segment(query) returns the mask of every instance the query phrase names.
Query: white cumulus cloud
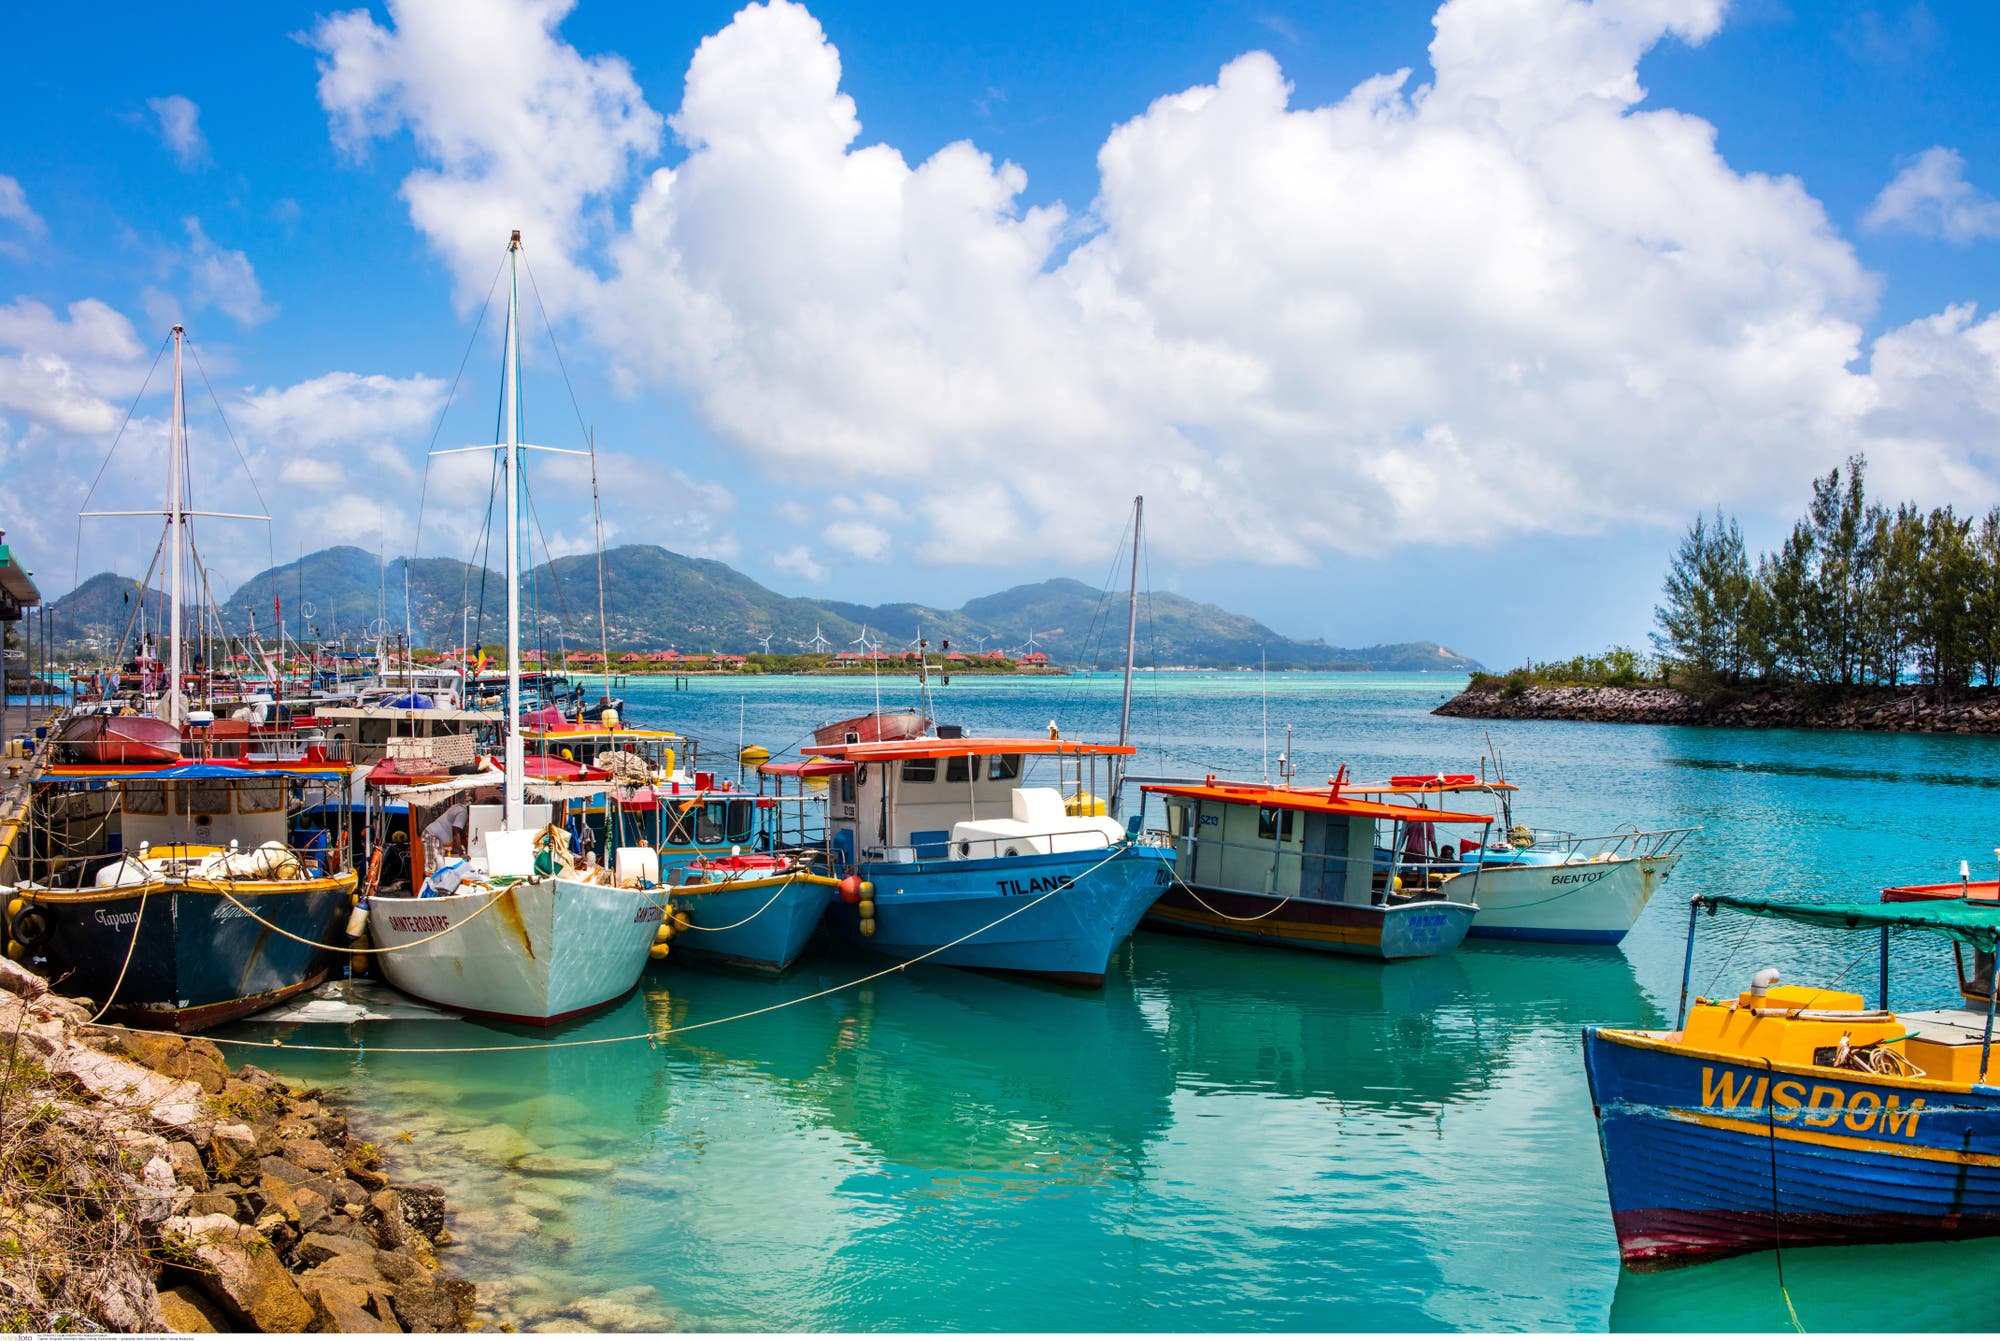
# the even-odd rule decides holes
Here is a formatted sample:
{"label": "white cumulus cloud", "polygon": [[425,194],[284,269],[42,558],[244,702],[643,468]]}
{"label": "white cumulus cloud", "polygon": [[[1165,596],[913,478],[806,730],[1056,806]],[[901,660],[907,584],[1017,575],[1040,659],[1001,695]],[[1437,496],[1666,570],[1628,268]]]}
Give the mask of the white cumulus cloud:
{"label": "white cumulus cloud", "polygon": [[[1722,0],[1453,0],[1438,9],[1427,74],[1387,71],[1327,105],[1301,105],[1276,59],[1253,51],[1111,130],[1098,153],[1100,189],[1085,211],[1027,201],[1027,171],[959,141],[918,162],[866,137],[837,52],[809,10],[788,0],[751,4],[696,51],[671,125],[686,154],[640,179],[619,228],[627,171],[652,155],[659,122],[620,60],[580,55],[556,35],[566,4],[495,1],[490,27],[516,39],[509,81],[469,79],[438,33],[456,30],[452,4],[394,4],[389,27],[356,13],[321,24],[322,94],[338,140],[353,147],[407,129],[428,164],[403,186],[413,222],[454,265],[462,294],[485,291],[503,218],[541,212],[576,280],[575,311],[624,385],[685,393],[727,442],[797,487],[893,493],[900,505],[871,523],[930,561],[982,562],[1103,553],[1132,492],[1146,492],[1159,548],[1206,559],[1309,564],[1338,553],[1670,524],[1719,497],[1736,507],[1791,508],[1803,478],[1856,449],[1876,453],[1876,477],[1966,480],[1968,501],[1993,496],[1992,322],[1961,311],[1865,341],[1880,286],[1799,180],[1732,168],[1706,120],[1646,102],[1638,62],[1662,41],[1704,42],[1722,22]],[[825,568],[801,545],[772,560],[804,576]],[[495,84],[547,92],[497,108]],[[824,537],[852,554],[858,532]]]}
{"label": "white cumulus cloud", "polygon": [[1940,238],[1961,245],[1984,239],[2000,238],[2000,201],[1965,180],[1965,161],[1959,153],[1946,147],[1934,146],[1917,155],[1883,188],[1864,218],[1864,225],[1875,230],[1897,229]]}
{"label": "white cumulus cloud", "polygon": [[184,262],[190,307],[196,311],[213,306],[245,326],[258,324],[275,314],[275,307],[267,302],[250,260],[243,251],[223,249],[207,236],[198,218],[188,217],[182,221],[189,240]]}
{"label": "white cumulus cloud", "polygon": [[147,99],[148,108],[154,113],[157,132],[164,144],[183,168],[191,168],[206,160],[209,148],[199,125],[199,106],[181,94]]}

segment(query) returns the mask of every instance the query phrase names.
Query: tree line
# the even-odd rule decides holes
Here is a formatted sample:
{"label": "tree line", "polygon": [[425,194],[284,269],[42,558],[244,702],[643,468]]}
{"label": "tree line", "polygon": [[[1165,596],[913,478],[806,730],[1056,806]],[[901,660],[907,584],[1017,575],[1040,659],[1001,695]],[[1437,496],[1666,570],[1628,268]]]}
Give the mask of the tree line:
{"label": "tree line", "polygon": [[1979,683],[2000,684],[2000,506],[1979,517],[1959,516],[1949,505],[1925,511],[1908,501],[1891,507],[1865,497],[1865,458],[1857,454],[1813,482],[1811,504],[1776,551],[1751,558],[1734,517],[1699,515],[1681,540],[1667,573],[1652,640],[1670,675],[1707,684],[1793,683],[1834,691],[1918,681],[1941,693]]}

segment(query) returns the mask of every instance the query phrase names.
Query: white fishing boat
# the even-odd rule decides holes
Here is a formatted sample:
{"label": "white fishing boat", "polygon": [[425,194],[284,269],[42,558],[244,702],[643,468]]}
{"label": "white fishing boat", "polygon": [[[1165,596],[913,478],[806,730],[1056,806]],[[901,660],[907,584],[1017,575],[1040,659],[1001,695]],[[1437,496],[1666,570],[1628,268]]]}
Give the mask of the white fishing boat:
{"label": "white fishing boat", "polygon": [[1559,943],[1615,945],[1622,940],[1681,858],[1680,849],[1695,828],[1644,831],[1632,825],[1611,834],[1591,836],[1515,823],[1512,808],[1516,785],[1469,773],[1396,776],[1384,782],[1348,786],[1345,792],[1390,803],[1479,811],[1494,817],[1494,832],[1487,842],[1425,853],[1431,860],[1456,861],[1461,869],[1441,886],[1445,891],[1477,881],[1477,913],[1467,934],[1471,937]]}
{"label": "white fishing boat", "polygon": [[[518,271],[521,245],[517,230],[508,245],[510,275],[503,374],[504,442],[465,451],[500,451],[506,504],[507,660],[505,735],[499,806],[467,805],[465,831],[469,857],[420,874],[413,866],[408,896],[373,896],[366,921],[382,971],[394,987],[419,1000],[472,1014],[533,1025],[547,1025],[616,1001],[636,986],[658,935],[667,897],[656,890],[624,887],[599,869],[580,879],[572,874],[563,829],[550,803],[527,804],[521,693],[522,474],[528,445],[521,441]],[[474,796],[487,778],[460,774],[430,785]],[[406,810],[405,842],[413,836],[418,810]],[[415,780],[402,794],[411,800],[429,788]],[[566,803],[568,783],[555,792]]]}

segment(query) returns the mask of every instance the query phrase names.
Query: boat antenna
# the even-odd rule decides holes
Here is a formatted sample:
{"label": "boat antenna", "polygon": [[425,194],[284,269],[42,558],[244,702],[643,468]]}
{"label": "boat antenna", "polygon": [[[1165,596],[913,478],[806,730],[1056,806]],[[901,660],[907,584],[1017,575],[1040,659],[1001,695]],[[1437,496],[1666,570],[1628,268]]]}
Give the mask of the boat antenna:
{"label": "boat antenna", "polygon": [[1262,780],[1267,786],[1270,780],[1269,757],[1268,684],[1268,667],[1265,649],[1260,646],[1260,659],[1262,714]]}
{"label": "boat antenna", "polygon": [[[1128,624],[1122,689],[1118,743],[1122,750],[1129,742],[1132,690],[1136,652],[1136,634],[1138,602],[1139,558],[1142,536],[1143,496],[1135,496],[1130,584],[1128,596]],[[1121,809],[1127,757],[1121,753],[1115,760],[1111,794],[1112,813],[1115,817]]]}

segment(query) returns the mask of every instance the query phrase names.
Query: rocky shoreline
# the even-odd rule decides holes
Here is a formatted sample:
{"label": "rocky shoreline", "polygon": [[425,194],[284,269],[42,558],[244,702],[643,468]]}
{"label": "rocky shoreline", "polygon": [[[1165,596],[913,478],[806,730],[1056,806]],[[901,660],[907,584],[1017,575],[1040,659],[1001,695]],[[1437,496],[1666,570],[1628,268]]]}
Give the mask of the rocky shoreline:
{"label": "rocky shoreline", "polygon": [[436,1251],[450,1242],[442,1188],[393,1181],[376,1146],[354,1138],[338,1101],[319,1089],[297,1089],[253,1065],[232,1072],[214,1043],[92,1025],[89,1005],[51,992],[47,982],[10,960],[0,959],[0,1330],[106,1330],[155,1332],[456,1331],[506,1325],[480,1313],[474,1287],[441,1266]]}
{"label": "rocky shoreline", "polygon": [[1530,684],[1511,691],[1503,680],[1472,686],[1433,710],[1434,715],[1497,720],[1543,720],[1707,726],[1901,731],[1931,733],[2000,734],[2000,693],[1980,689],[1935,703],[1929,690],[1919,686],[1869,687],[1826,699],[1786,688],[1760,687],[1711,702],[1671,687],[1546,686]]}

